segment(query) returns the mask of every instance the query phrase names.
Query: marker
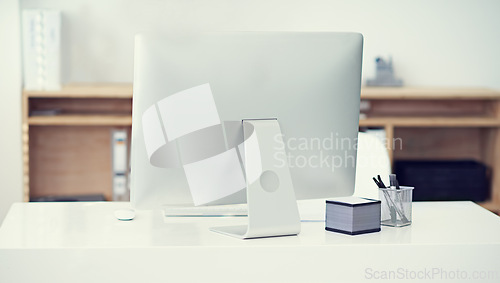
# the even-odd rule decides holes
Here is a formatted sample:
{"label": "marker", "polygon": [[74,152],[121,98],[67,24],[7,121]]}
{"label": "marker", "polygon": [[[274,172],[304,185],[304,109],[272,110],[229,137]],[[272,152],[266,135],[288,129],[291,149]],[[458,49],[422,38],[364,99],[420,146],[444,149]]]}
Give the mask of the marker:
{"label": "marker", "polygon": [[390,186],[392,189],[396,188],[397,178],[396,180],[396,176],[395,174],[391,174],[389,175],[390,181]]}

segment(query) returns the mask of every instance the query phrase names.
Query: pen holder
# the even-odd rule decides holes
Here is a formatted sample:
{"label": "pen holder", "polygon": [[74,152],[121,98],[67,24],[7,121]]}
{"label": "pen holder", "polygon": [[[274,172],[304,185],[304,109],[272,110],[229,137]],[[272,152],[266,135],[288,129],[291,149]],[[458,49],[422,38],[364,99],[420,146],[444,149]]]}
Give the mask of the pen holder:
{"label": "pen holder", "polygon": [[388,226],[397,227],[401,227],[406,226],[411,224],[412,220],[412,194],[414,187],[400,186],[400,189],[392,188],[379,188],[379,195],[381,202],[381,225]]}

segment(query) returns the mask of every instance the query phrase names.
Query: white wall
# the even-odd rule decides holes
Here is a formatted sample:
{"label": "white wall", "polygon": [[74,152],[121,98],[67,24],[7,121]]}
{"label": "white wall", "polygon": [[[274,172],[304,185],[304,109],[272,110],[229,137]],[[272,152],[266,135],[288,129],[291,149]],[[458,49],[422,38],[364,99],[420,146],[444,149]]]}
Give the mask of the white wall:
{"label": "white wall", "polygon": [[21,0],[22,8],[50,8],[63,10],[63,81],[108,81],[131,82],[133,77],[133,35],[137,32],[154,28],[170,30],[178,29],[239,30],[360,31],[365,35],[365,51],[364,78],[374,76],[374,58],[378,55],[393,55],[397,74],[409,85],[424,86],[482,86],[500,88],[497,69],[500,64],[500,15],[500,0],[352,0],[348,1],[320,0],[167,0]]}
{"label": "white wall", "polygon": [[4,217],[12,202],[18,201],[22,201],[22,157],[21,134],[21,82],[19,22],[19,6],[17,0],[1,0],[0,3],[0,224]]}

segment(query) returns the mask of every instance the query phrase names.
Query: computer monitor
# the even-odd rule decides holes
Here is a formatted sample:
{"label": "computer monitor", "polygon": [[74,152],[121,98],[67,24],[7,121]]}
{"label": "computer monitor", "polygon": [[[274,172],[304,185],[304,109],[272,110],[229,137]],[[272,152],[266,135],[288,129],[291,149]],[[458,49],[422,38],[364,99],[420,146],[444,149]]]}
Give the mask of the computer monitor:
{"label": "computer monitor", "polygon": [[357,33],[311,32],[222,32],[217,33],[162,35],[144,34],[136,36],[135,44],[132,135],[131,144],[131,201],[136,208],[159,208],[164,205],[180,205],[197,206],[242,203],[246,202],[244,140],[242,119],[275,119],[281,130],[273,139],[282,142],[284,151],[269,152],[276,163],[288,165],[296,199],[324,198],[351,195],[354,189],[356,153],[356,142],[358,130],[363,36]]}

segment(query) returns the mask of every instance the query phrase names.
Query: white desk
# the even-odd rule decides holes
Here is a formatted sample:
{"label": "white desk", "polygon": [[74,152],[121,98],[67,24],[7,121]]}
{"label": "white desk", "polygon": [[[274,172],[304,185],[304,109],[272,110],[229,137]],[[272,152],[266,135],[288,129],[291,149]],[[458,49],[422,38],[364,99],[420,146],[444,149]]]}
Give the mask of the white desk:
{"label": "white desk", "polygon": [[[19,203],[12,206],[0,230],[0,282],[365,282],[385,276],[400,278],[420,278],[424,281],[437,282],[445,277],[458,279],[465,276],[467,280],[459,282],[500,282],[500,218],[471,202],[454,202],[414,203],[413,223],[410,227],[398,228],[383,227],[380,233],[351,236],[325,231],[323,222],[303,222],[300,236],[247,240],[239,240],[208,231],[211,226],[242,224],[246,218],[164,218],[159,211],[138,211],[134,221],[122,222],[113,218],[113,211],[128,204],[108,202],[104,203]],[[321,214],[324,209],[324,202],[311,202],[301,207],[301,213]]]}

